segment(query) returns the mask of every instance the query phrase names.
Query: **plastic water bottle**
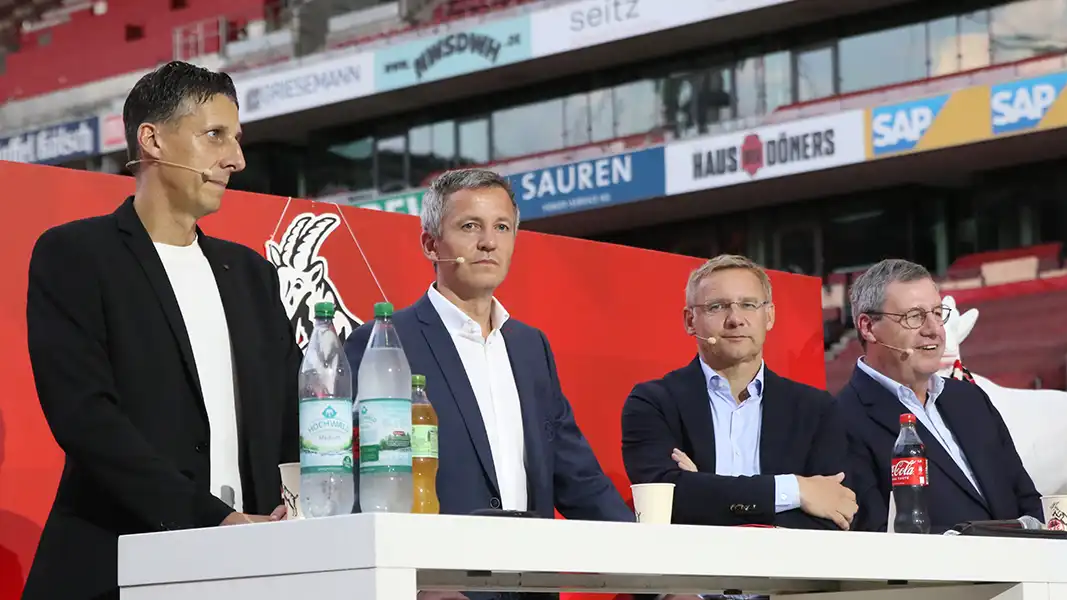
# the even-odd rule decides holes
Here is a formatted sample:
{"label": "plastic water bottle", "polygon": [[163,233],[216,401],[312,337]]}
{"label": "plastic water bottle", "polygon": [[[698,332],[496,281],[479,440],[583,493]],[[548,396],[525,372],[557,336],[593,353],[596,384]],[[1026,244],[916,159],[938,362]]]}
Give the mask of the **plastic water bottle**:
{"label": "plastic water bottle", "polygon": [[411,512],[413,501],[411,435],[412,429],[411,370],[392,320],[394,306],[383,302],[374,305],[375,322],[358,373],[359,473],[359,499],[361,512]]}
{"label": "plastic water bottle", "polygon": [[309,518],[350,514],[354,505],[354,495],[352,405],[353,407],[351,369],[333,323],[335,307],[330,301],[315,304],[315,325],[305,352],[299,375],[300,400],[299,413],[300,441],[300,498],[302,515]]}

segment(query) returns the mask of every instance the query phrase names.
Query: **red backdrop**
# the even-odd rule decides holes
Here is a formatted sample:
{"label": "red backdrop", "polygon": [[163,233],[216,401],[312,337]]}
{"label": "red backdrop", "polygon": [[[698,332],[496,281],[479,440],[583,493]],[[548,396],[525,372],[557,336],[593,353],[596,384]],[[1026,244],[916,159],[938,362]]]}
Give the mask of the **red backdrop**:
{"label": "red backdrop", "polygon": [[[659,376],[688,362],[695,354],[694,342],[683,333],[681,311],[687,274],[701,263],[700,259],[522,231],[509,278],[497,295],[514,316],[544,331],[553,345],[564,390],[572,403],[576,417],[610,477],[628,499],[628,482],[621,462],[619,417],[624,399],[634,383]],[[28,261],[35,239],[48,227],[79,218],[111,212],[134,188],[130,178],[0,161],[8,236],[0,238],[0,325],[4,342],[0,350],[0,373],[8,391],[0,396],[0,600],[17,599],[54,495],[63,460],[38,406],[26,347],[25,312]],[[264,243],[273,236],[278,243],[300,214],[319,215],[314,228],[294,244],[280,244],[285,280],[322,291],[329,281],[349,311],[362,319],[371,318],[372,304],[382,299],[375,276],[388,299],[399,308],[414,303],[432,281],[433,269],[422,257],[418,242],[419,224],[415,217],[353,208],[343,208],[357,245],[343,220],[320,216],[339,213],[335,205],[230,191],[223,210],[202,222],[205,233],[243,243],[268,256]],[[768,365],[784,376],[825,388],[819,280],[772,271],[778,318],[765,352]],[[317,297],[312,294],[298,302],[296,314]]]}

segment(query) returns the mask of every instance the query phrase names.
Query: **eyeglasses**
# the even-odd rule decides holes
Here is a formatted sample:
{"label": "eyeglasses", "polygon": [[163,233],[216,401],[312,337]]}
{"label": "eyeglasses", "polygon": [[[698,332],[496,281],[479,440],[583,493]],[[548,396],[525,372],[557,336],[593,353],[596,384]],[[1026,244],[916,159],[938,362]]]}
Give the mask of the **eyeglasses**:
{"label": "eyeglasses", "polygon": [[687,306],[691,309],[699,309],[709,314],[722,314],[732,307],[736,306],[738,311],[745,313],[752,313],[769,304],[770,300],[759,301],[752,299],[730,302],[711,302],[704,304]]}
{"label": "eyeglasses", "polygon": [[865,314],[873,316],[884,316],[892,318],[906,328],[911,329],[916,329],[921,328],[926,321],[928,315],[933,315],[936,321],[942,324],[948,321],[953,310],[949,307],[943,305],[930,310],[916,307],[911,309],[904,313],[892,313],[871,311]]}

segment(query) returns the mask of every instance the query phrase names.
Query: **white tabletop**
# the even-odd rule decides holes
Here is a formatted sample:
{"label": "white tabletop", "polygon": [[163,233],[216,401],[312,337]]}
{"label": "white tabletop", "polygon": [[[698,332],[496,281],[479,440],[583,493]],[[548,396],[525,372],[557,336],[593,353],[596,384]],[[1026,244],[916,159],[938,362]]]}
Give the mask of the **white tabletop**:
{"label": "white tabletop", "polygon": [[770,581],[768,589],[802,591],[840,589],[828,584],[867,583],[885,585],[889,580],[915,583],[1067,583],[1067,544],[1058,540],[964,537],[749,528],[637,524],[558,520],[395,514],[363,514],[327,518],[123,536],[119,544],[119,586],[130,586],[341,571],[377,568],[419,570],[420,583],[431,580],[455,589],[486,588],[493,576],[511,586],[537,590],[537,577],[550,574],[593,574],[616,577],[611,588],[629,587],[658,577],[693,578],[693,587],[751,589],[753,580]]}

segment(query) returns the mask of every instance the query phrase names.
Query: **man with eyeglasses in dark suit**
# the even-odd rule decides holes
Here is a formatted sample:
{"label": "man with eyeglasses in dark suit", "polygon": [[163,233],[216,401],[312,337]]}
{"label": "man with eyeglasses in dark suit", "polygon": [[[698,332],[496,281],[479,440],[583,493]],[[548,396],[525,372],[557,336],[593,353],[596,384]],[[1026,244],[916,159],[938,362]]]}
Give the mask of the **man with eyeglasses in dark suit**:
{"label": "man with eyeglasses in dark suit", "polygon": [[849,477],[861,505],[853,529],[872,531],[887,531],[892,448],[899,433],[901,414],[913,413],[916,417],[918,434],[926,447],[929,477],[927,500],[932,533],[941,533],[964,521],[1014,519],[1024,515],[1042,518],[1041,498],[1023,465],[1005,423],[985,392],[973,383],[944,378],[938,375],[945,344],[944,322],[951,317],[951,309],[943,304],[937,285],[923,266],[903,260],[887,259],[873,266],[854,281],[850,294],[853,318],[865,355],[859,358],[851,379],[836,397],[848,428],[850,462]]}
{"label": "man with eyeglasses in dark suit", "polygon": [[794,528],[847,530],[858,507],[845,479],[848,438],[830,393],[776,375],[763,361],[763,343],[775,320],[770,279],[761,267],[746,257],[722,254],[694,271],[689,278],[683,315],[686,332],[697,340],[697,356],[687,365],[659,379],[636,385],[625,402],[622,418],[622,447],[625,469],[632,483],[674,482],[675,486],[672,522],[682,524],[729,525],[767,525]]}

